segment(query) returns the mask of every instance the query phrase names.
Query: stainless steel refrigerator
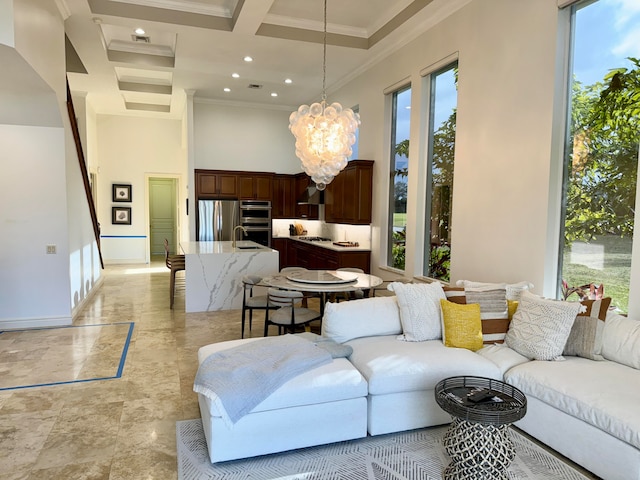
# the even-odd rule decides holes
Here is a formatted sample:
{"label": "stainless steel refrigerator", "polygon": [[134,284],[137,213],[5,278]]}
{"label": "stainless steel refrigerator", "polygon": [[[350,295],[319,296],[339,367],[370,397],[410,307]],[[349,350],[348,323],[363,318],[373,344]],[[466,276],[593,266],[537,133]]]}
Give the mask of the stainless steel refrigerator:
{"label": "stainless steel refrigerator", "polygon": [[238,201],[232,200],[198,200],[198,241],[231,241],[233,238],[234,229],[239,223],[239,206]]}

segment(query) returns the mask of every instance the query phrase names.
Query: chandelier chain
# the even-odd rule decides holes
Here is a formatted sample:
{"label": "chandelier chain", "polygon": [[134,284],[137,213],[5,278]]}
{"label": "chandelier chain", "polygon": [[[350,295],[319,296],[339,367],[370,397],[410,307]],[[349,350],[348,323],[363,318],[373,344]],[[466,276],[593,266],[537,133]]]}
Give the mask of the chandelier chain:
{"label": "chandelier chain", "polygon": [[323,26],[324,24],[323,35],[323,74],[322,95],[322,101],[325,102],[326,100],[326,64],[327,42],[327,0],[324,0],[324,19]]}

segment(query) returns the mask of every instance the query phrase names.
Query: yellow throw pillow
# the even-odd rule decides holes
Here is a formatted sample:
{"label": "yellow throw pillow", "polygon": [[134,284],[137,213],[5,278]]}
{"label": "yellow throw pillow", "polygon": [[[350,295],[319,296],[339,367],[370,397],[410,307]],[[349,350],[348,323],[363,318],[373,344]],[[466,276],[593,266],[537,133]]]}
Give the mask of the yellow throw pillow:
{"label": "yellow throw pillow", "polygon": [[443,342],[445,346],[450,347],[465,348],[474,351],[478,350],[483,347],[482,325],[479,304],[458,304],[441,299],[440,302],[442,310],[443,328]]}
{"label": "yellow throw pillow", "polygon": [[511,320],[517,309],[518,305],[518,301],[516,300],[509,300],[507,301],[508,305],[508,316],[509,320]]}

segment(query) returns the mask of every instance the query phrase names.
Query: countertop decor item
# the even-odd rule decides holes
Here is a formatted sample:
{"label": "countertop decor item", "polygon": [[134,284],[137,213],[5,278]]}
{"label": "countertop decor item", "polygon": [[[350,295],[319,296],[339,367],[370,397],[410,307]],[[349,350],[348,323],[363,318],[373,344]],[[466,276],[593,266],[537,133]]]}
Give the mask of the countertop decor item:
{"label": "countertop decor item", "polygon": [[303,168],[316,184],[318,190],[324,190],[337,174],[346,167],[348,159],[352,152],[351,146],[356,142],[356,132],[360,123],[359,115],[348,108],[343,108],[337,101],[327,106],[326,97],[326,62],[327,40],[327,0],[324,1],[323,74],[322,96],[321,103],[314,103],[310,105],[303,105],[290,115],[290,130],[296,138],[296,155],[301,159]]}

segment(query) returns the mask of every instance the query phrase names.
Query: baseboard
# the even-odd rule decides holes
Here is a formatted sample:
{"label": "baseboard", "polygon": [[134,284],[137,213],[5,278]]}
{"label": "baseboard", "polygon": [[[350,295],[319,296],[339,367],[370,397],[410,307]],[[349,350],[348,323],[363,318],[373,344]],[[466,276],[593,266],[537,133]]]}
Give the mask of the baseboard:
{"label": "baseboard", "polygon": [[63,317],[30,318],[20,319],[4,319],[0,320],[0,331],[9,330],[19,330],[39,328],[55,327],[68,326],[72,325],[72,317]]}
{"label": "baseboard", "polygon": [[104,279],[104,275],[102,273],[95,283],[93,287],[81,301],[74,307],[72,309],[71,315],[72,319],[75,319],[77,315],[87,303],[95,294],[99,288],[102,284]]}

